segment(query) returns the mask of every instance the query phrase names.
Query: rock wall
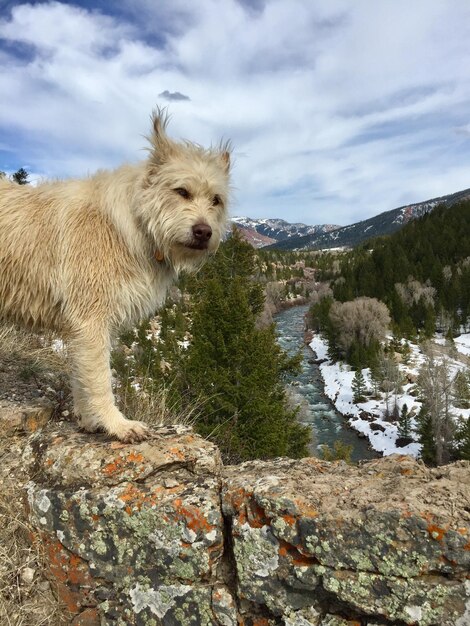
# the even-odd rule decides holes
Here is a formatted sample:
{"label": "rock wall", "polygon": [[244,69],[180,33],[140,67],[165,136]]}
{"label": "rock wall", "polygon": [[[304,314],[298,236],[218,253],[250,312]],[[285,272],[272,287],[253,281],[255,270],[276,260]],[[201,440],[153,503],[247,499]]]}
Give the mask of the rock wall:
{"label": "rock wall", "polygon": [[49,575],[57,584],[60,596],[71,612],[74,626],[123,625],[306,626],[377,626],[381,625],[464,626],[470,625],[470,465],[462,462],[432,471],[408,457],[389,457],[357,466],[306,459],[299,461],[284,459],[223,468],[217,448],[183,427],[160,428],[152,440],[131,446],[105,440],[104,436],[80,434],[72,424],[46,423],[43,409],[18,416],[13,429],[23,431],[3,453],[2,476],[25,484],[25,512],[33,529],[32,540],[42,542],[47,551]]}

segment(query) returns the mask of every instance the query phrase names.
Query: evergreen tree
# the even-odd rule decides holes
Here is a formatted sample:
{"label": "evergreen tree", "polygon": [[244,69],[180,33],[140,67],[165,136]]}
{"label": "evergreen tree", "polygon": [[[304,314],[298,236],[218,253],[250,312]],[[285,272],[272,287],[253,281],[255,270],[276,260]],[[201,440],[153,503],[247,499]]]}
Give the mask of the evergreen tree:
{"label": "evergreen tree", "polygon": [[287,409],[283,376],[298,364],[298,360],[290,359],[278,346],[273,325],[257,329],[256,320],[263,307],[262,287],[251,279],[254,269],[254,251],[234,230],[232,235],[221,247],[220,251],[206,266],[193,285],[192,339],[183,363],[183,388],[189,397],[203,399],[205,411],[195,425],[200,433],[215,440],[227,456],[233,460],[270,457],[284,455],[298,457],[308,455],[309,430],[296,421],[296,411]]}
{"label": "evergreen tree", "polygon": [[454,380],[453,385],[453,393],[455,405],[460,408],[466,409],[470,408],[470,370],[465,371],[461,370],[457,374]]}
{"label": "evergreen tree", "polygon": [[19,168],[11,177],[13,182],[22,185],[28,184],[30,182],[28,181],[29,173],[23,168]]}
{"label": "evergreen tree", "polygon": [[380,361],[380,354],[378,359],[377,359],[371,364],[370,369],[370,374],[372,383],[373,391],[373,397],[378,399],[379,395],[380,388],[382,381],[382,369]]}
{"label": "evergreen tree", "polygon": [[421,450],[421,457],[425,463],[434,465],[436,462],[436,448],[434,435],[433,422],[431,414],[428,408],[424,404],[417,417],[417,434],[422,447]]}
{"label": "evergreen tree", "polygon": [[366,385],[364,377],[361,369],[357,369],[354,376],[352,383],[353,398],[353,402],[356,403],[363,402],[365,399],[366,389]]}
{"label": "evergreen tree", "polygon": [[405,341],[405,342],[402,348],[402,362],[406,365],[410,364],[411,353],[412,355],[410,345],[408,341]]}
{"label": "evergreen tree", "polygon": [[458,459],[470,461],[470,418],[465,418],[461,417],[459,420],[458,427],[455,438],[456,445],[455,448],[455,453]]}
{"label": "evergreen tree", "polygon": [[405,403],[402,407],[400,414],[398,426],[398,433],[399,437],[405,438],[409,438],[411,434],[411,422],[407,404]]}
{"label": "evergreen tree", "polygon": [[344,461],[349,464],[351,463],[352,446],[338,440],[334,442],[333,447],[324,444],[321,446],[322,456],[324,460],[329,461],[336,461],[340,460]]}

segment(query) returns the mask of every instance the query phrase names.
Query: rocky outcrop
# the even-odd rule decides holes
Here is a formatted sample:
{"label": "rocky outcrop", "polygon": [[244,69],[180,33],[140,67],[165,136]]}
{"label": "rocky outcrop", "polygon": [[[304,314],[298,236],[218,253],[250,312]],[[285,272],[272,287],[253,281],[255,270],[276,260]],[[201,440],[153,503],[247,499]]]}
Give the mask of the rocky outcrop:
{"label": "rocky outcrop", "polygon": [[271,615],[287,624],[318,624],[343,623],[339,617],[352,619],[359,623],[436,624],[465,624],[467,590],[466,583],[470,562],[468,527],[469,515],[469,467],[463,464],[451,466],[439,471],[430,471],[409,457],[395,456],[367,463],[360,467],[350,467],[342,463],[331,464],[311,458],[300,461],[284,460],[246,464],[240,468],[227,468],[223,491],[223,510],[232,520],[233,549],[237,566],[238,594],[242,600],[268,608]]}
{"label": "rocky outcrop", "polygon": [[408,457],[395,456],[355,466],[320,461],[313,458],[297,461],[282,459],[223,468],[217,448],[182,426],[157,429],[152,440],[130,446],[77,432],[73,424],[50,423],[38,429],[32,412],[17,418],[8,448],[4,443],[2,479],[24,483],[25,511],[32,529],[32,541],[41,542],[47,550],[49,574],[72,615],[70,623],[83,626],[113,625],[316,626],[378,625],[463,626],[470,624],[469,578],[470,465],[463,462],[432,471]]}

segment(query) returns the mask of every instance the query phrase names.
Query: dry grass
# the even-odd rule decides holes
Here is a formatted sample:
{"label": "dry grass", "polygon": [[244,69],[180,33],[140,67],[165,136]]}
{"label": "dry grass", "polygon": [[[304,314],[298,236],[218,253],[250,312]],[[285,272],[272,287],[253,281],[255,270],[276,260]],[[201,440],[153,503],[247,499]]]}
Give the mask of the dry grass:
{"label": "dry grass", "polygon": [[40,545],[32,546],[29,540],[29,528],[26,522],[21,501],[22,496],[17,490],[2,488],[0,501],[0,626],[59,626],[70,622],[70,618],[64,608],[57,599],[51,586],[44,576],[45,564],[45,556]]}
{"label": "dry grass", "polygon": [[144,422],[154,427],[177,424],[191,426],[203,411],[204,405],[203,401],[196,401],[189,404],[184,402],[184,408],[181,408],[181,403],[175,401],[171,388],[157,387],[151,379],[141,379],[136,389],[129,380],[120,380],[116,384],[116,395],[119,407],[128,418]]}
{"label": "dry grass", "polygon": [[7,362],[11,361],[16,362],[20,361],[27,362],[34,365],[43,370],[52,370],[55,372],[68,372],[69,367],[66,350],[60,346],[62,345],[53,334],[46,334],[40,335],[17,329],[13,326],[3,324],[0,328],[0,356],[3,362]]}

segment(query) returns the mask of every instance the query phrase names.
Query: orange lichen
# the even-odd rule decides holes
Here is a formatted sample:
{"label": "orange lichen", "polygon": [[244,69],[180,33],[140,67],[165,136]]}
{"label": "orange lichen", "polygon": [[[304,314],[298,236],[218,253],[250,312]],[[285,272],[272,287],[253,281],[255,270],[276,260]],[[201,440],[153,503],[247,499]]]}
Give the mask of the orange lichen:
{"label": "orange lichen", "polygon": [[169,451],[172,455],[177,457],[179,461],[180,460],[184,460],[185,459],[185,455],[183,453],[179,448],[175,447],[171,447],[170,449],[169,447]]}
{"label": "orange lichen", "polygon": [[35,433],[38,429],[44,425],[40,420],[39,420],[37,415],[31,415],[25,418],[24,427],[28,432]]}
{"label": "orange lichen", "polygon": [[245,506],[247,502],[251,500],[253,496],[253,492],[245,490],[245,489],[241,487],[235,490],[234,490],[229,493],[229,498],[233,508],[234,508],[236,512],[239,508],[240,509]]}
{"label": "orange lichen", "polygon": [[58,595],[60,599],[66,607],[69,612],[73,614],[78,612],[80,609],[80,595],[76,591],[72,591],[67,585],[61,582],[57,582],[57,587]]}
{"label": "orange lichen", "polygon": [[88,565],[85,560],[69,551],[57,540],[53,539],[44,533],[34,538],[41,541],[46,550],[48,567],[51,578],[54,580],[57,586],[59,597],[71,613],[77,613],[80,607],[83,602],[88,602],[87,597],[93,585],[93,580],[89,571]]}
{"label": "orange lichen", "polygon": [[135,463],[139,463],[144,461],[144,457],[141,453],[131,452],[127,455],[127,461]]}
{"label": "orange lichen", "polygon": [[260,528],[266,525],[270,524],[270,519],[266,516],[264,508],[257,503],[253,501],[247,506],[247,520],[250,526],[254,528]]}
{"label": "orange lichen", "polygon": [[401,468],[400,470],[400,474],[403,475],[413,475],[414,473],[414,469],[410,468]]}
{"label": "orange lichen", "polygon": [[428,524],[427,530],[433,539],[440,541],[443,539],[448,529],[448,526],[447,528],[443,528],[433,524]]}
{"label": "orange lichen", "polygon": [[[143,455],[132,451],[128,453],[126,457],[118,456],[112,461],[107,464],[103,467],[103,471],[107,476],[111,476],[124,470],[131,464],[136,465],[143,462],[145,459]],[[144,468],[140,468],[140,473],[142,472]]]}
{"label": "orange lichen", "polygon": [[196,533],[200,532],[207,533],[213,530],[214,528],[207,520],[199,508],[191,505],[184,505],[181,499],[179,497],[173,501],[173,506],[178,515],[184,520],[187,527],[191,530]]}
{"label": "orange lichen", "polygon": [[319,515],[318,511],[312,507],[302,498],[296,498],[293,500],[301,513],[302,517],[309,517],[313,518]]}
{"label": "orange lichen", "polygon": [[279,538],[279,556],[286,557],[290,559],[293,565],[300,566],[307,566],[312,564],[317,563],[317,559],[311,556],[302,554],[299,549],[285,541]]}
{"label": "orange lichen", "polygon": [[141,489],[133,483],[128,483],[118,498],[127,505],[126,512],[130,509],[135,509],[140,510],[144,504],[152,506],[156,506],[163,494],[169,492],[163,486],[159,485],[153,487],[151,491],[146,491]]}

